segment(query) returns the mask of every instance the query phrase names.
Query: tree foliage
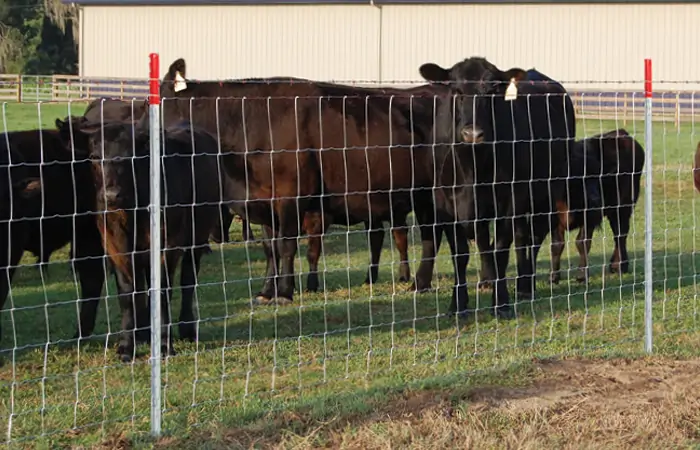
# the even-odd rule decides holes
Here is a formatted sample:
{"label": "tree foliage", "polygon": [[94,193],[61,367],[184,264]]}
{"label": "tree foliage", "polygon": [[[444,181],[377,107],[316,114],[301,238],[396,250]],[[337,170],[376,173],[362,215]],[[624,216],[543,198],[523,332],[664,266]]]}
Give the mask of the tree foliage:
{"label": "tree foliage", "polygon": [[78,32],[77,7],[62,3],[61,0],[0,0],[0,73],[51,74],[57,73],[68,74],[77,73],[77,40]]}

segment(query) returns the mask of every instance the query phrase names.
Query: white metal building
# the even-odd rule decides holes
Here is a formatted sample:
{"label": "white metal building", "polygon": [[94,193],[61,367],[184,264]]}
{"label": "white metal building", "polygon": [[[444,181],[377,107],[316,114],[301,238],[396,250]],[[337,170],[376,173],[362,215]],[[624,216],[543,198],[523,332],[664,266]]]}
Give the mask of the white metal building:
{"label": "white metal building", "polygon": [[[700,21],[700,2],[560,2],[552,1],[508,2],[501,0],[487,2],[366,0],[326,1],[293,0],[143,1],[78,0],[80,11],[80,76],[144,78],[148,76],[148,53],[160,52],[162,72],[178,56],[187,59],[189,79],[226,79],[259,76],[294,76],[323,80],[380,82],[390,84],[421,80],[417,68],[428,60],[447,66],[469,56],[484,56],[500,67],[533,67],[565,83],[569,88],[641,89],[644,58],[653,58],[655,89],[697,89],[700,85],[700,60],[697,56],[697,25]],[[663,86],[660,81],[680,83]]]}

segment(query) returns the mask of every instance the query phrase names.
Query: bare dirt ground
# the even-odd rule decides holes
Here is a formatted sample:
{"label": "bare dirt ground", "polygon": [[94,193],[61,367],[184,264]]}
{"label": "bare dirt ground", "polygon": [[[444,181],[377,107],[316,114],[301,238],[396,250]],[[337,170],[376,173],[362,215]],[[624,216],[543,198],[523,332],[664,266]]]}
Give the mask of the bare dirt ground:
{"label": "bare dirt ground", "polygon": [[[415,392],[388,401],[385,407],[368,416],[339,418],[323,423],[307,421],[297,415],[282,418],[272,429],[224,430],[205,436],[190,436],[186,441],[166,439],[157,444],[157,448],[255,448],[414,449],[483,448],[534,449],[606,449],[639,448],[643,449],[700,448],[700,360],[685,361],[654,358],[638,360],[572,360],[535,362],[532,384],[522,387],[479,387],[458,393],[441,391]],[[304,423],[299,433],[285,431],[291,421]]]}

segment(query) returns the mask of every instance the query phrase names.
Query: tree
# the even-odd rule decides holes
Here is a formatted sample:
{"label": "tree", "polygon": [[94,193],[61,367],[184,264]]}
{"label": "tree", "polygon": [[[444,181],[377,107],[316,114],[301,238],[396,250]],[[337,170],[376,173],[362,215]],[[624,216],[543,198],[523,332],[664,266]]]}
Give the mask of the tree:
{"label": "tree", "polygon": [[77,34],[78,23],[77,10],[74,6],[64,4],[59,0],[0,0],[0,72],[17,72],[32,74],[75,73],[77,66],[77,43],[74,38]]}

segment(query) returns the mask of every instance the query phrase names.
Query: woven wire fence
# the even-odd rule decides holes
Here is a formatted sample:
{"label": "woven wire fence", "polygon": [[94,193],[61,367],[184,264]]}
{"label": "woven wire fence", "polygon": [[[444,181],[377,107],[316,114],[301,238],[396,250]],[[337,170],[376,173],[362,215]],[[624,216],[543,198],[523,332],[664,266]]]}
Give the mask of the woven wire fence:
{"label": "woven wire fence", "polygon": [[[472,373],[516,365],[531,358],[601,350],[632,355],[645,349],[645,294],[653,294],[653,325],[655,336],[697,332],[695,198],[691,157],[698,141],[692,115],[653,123],[653,134],[644,136],[655,112],[622,118],[621,108],[595,118],[577,111],[573,123],[537,110],[543,103],[566,110],[568,95],[537,96],[520,87],[513,102],[503,101],[508,82],[497,93],[431,92],[423,86],[402,93],[392,88],[329,87],[288,81],[238,84],[213,96],[200,97],[183,78],[171,78],[172,95],[163,94],[156,117],[142,100],[81,103],[2,105],[3,189],[1,234],[3,277],[1,419],[6,425],[6,443],[33,445],[40,441],[95,442],[121,432],[143,433],[224,422],[235,425],[295,408],[330,408],[372,389],[402,386],[439,376]],[[531,122],[509,139],[473,118],[517,105]],[[162,273],[161,329],[150,330],[154,273]],[[512,172],[486,172],[484,161],[499,161],[504,143],[521,152],[499,164]],[[645,244],[653,247],[651,290],[645,292]],[[646,173],[652,172],[651,219],[645,213]],[[160,154],[154,164],[150,148],[155,129]],[[154,178],[158,178],[159,207],[152,209]],[[644,92],[637,93],[634,107],[644,109]]]}

